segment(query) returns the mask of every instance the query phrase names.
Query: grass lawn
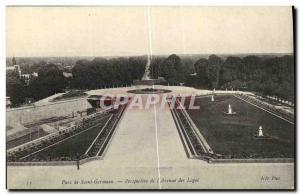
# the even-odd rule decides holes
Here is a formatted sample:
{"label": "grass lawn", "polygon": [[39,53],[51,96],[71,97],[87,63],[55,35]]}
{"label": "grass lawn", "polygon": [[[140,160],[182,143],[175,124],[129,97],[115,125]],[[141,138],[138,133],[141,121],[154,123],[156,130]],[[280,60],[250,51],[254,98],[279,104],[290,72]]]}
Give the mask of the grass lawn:
{"label": "grass lawn", "polygon": [[48,133],[42,130],[40,130],[38,131],[40,132],[36,131],[30,134],[25,135],[16,139],[9,141],[7,141],[6,145],[7,149],[9,149],[20,145],[28,142],[32,140],[33,140],[37,139],[46,135],[48,135]]}
{"label": "grass lawn", "polygon": [[[99,123],[94,127],[82,133],[76,135],[63,141],[60,143],[46,149],[34,155],[27,158],[26,160],[30,160],[37,159],[40,161],[45,161],[50,158],[53,160],[57,159],[58,160],[73,160],[77,158],[77,155],[83,155],[86,151],[97,135],[106,122],[108,118],[109,117],[104,117],[103,119],[99,120]],[[66,159],[59,159],[63,157],[66,157]]]}
{"label": "grass lawn", "polygon": [[62,95],[57,97],[53,99],[53,101],[57,101],[71,99],[75,98],[84,97],[88,95],[83,91],[79,90],[72,90],[68,92],[63,94]]}
{"label": "grass lawn", "polygon": [[[200,106],[200,110],[187,110],[192,119],[216,154],[222,154],[224,158],[294,158],[294,125],[287,122],[239,99],[233,96],[227,95],[214,96],[217,102],[209,103],[210,97],[203,97],[197,98],[195,104]],[[269,139],[257,139],[252,135],[255,135],[260,124],[263,128],[264,134],[268,135]],[[231,104],[233,112],[237,112],[237,115],[233,116],[224,115],[228,108],[228,104]]]}

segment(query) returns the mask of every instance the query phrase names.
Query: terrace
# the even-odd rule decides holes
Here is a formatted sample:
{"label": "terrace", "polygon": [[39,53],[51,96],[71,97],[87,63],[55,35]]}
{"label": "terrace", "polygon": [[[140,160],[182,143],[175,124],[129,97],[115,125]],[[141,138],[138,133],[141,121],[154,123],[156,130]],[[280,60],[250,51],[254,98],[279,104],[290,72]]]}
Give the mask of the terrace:
{"label": "terrace", "polygon": [[[172,111],[173,116],[177,124],[177,128],[185,134],[185,142],[189,142],[187,145],[190,151],[194,151],[191,157],[196,158],[202,157],[214,159],[230,159],[246,161],[250,160],[271,161],[285,161],[294,158],[294,126],[293,122],[289,120],[289,115],[279,112],[271,107],[245,95],[216,95],[215,97],[218,101],[209,104],[210,96],[199,96],[196,100],[195,104],[200,106],[200,109],[183,110],[176,108]],[[196,135],[200,133],[207,142],[214,153],[213,155],[204,151],[200,144],[199,139],[195,139]],[[262,140],[254,137],[260,124],[263,128],[266,135]],[[232,116],[224,115],[229,103],[237,114]],[[189,115],[185,116],[184,111]]]}
{"label": "terrace", "polygon": [[40,139],[8,150],[8,162],[30,162],[71,161],[75,161],[89,157],[102,156],[113,134],[115,128],[126,106],[127,105],[120,105],[117,109],[104,112],[96,113],[83,120],[75,126],[71,127],[72,128],[62,130],[55,134],[56,135],[51,134]]}

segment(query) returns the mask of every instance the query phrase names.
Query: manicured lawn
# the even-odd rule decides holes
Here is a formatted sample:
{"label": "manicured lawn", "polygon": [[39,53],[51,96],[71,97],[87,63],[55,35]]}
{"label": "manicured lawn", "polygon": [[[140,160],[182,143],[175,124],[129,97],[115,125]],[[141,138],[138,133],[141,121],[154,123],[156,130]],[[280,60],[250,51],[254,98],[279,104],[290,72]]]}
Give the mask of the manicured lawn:
{"label": "manicured lawn", "polygon": [[65,100],[69,99],[83,97],[88,95],[84,92],[80,90],[72,90],[68,92],[63,94],[62,95],[55,98],[52,100],[55,101]]}
{"label": "manicured lawn", "polygon": [[61,142],[38,153],[34,155],[27,158],[28,159],[25,159],[30,161],[34,159],[39,159],[37,160],[41,161],[52,160],[73,160],[77,159],[77,156],[83,155],[86,151],[97,135],[106,122],[108,118],[109,117],[104,117],[103,119],[99,120],[99,122],[96,126],[91,128],[86,131],[76,135]]}
{"label": "manicured lawn", "polygon": [[28,134],[13,140],[7,142],[6,145],[7,149],[9,149],[20,145],[28,142],[32,140],[33,140],[37,139],[46,135],[48,135],[48,133],[42,130],[40,130],[38,131],[40,132],[36,131],[30,134]]}
{"label": "manicured lawn", "polygon": [[[224,158],[294,158],[294,125],[287,122],[239,99],[233,96],[225,95],[219,95],[214,98],[218,101],[214,103],[209,103],[210,97],[201,97],[196,100],[196,105],[200,105],[200,110],[187,110],[192,119],[216,154],[222,154]],[[255,135],[260,124],[263,128],[264,134],[267,134],[270,139],[257,139],[252,135]],[[224,114],[228,108],[228,104],[231,104],[233,111],[238,113],[234,116],[229,116]]]}

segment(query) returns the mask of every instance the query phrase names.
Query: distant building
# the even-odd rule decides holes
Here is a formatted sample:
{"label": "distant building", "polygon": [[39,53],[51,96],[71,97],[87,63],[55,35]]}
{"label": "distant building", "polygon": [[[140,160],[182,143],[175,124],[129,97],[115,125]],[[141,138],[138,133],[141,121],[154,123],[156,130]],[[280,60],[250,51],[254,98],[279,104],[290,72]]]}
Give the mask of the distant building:
{"label": "distant building", "polygon": [[31,75],[34,77],[38,77],[38,73],[37,72],[33,72]]}
{"label": "distant building", "polygon": [[12,60],[13,66],[10,66],[6,68],[6,71],[9,72],[14,72],[20,79],[24,80],[25,84],[28,85],[29,85],[30,81],[31,81],[32,77],[38,77],[38,73],[36,72],[34,72],[30,74],[22,74],[22,72],[19,64],[18,66],[16,63],[15,57],[14,59],[14,56]]}
{"label": "distant building", "polygon": [[17,76],[18,74],[19,78],[21,74],[21,70],[19,65],[16,65],[12,66],[6,67],[6,71],[8,72],[12,72],[16,73]]}
{"label": "distant building", "polygon": [[9,108],[11,107],[12,103],[11,102],[11,98],[8,96],[6,96],[6,107]]}
{"label": "distant building", "polygon": [[66,66],[64,66],[64,72],[71,72],[73,67],[74,66],[68,65]]}
{"label": "distant building", "polygon": [[15,65],[17,64],[16,61],[15,57],[13,57],[12,60],[12,64]]}
{"label": "distant building", "polygon": [[21,75],[21,70],[20,65],[14,65],[15,71],[20,78]]}
{"label": "distant building", "polygon": [[24,80],[25,84],[28,85],[29,85],[31,76],[30,74],[21,74],[20,77],[20,79]]}
{"label": "distant building", "polygon": [[6,67],[6,71],[15,71],[15,67],[13,66],[8,66],[10,67]]}
{"label": "distant building", "polygon": [[38,73],[34,72],[30,74],[22,74],[20,75],[20,79],[25,80],[23,81],[27,84],[25,85],[29,85],[32,78],[34,77],[38,77]]}
{"label": "distant building", "polygon": [[35,101],[33,100],[35,99],[26,97],[25,100],[25,104],[31,104]]}
{"label": "distant building", "polygon": [[69,78],[73,77],[72,73],[64,72],[63,71],[63,75],[65,78]]}

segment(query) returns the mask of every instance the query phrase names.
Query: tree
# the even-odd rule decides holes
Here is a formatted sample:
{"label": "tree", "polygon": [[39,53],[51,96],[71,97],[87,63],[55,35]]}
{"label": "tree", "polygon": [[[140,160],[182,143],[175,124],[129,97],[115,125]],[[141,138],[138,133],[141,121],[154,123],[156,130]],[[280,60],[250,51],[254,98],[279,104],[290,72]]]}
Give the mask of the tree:
{"label": "tree", "polygon": [[294,88],[295,84],[294,71],[294,61],[293,56],[287,55],[280,57],[273,57],[265,56],[261,57],[252,55],[243,58],[230,56],[224,61],[219,57],[215,55],[211,55],[208,59],[201,58],[194,65],[197,75],[188,78],[188,85],[204,88],[206,80],[209,83],[205,86],[216,88],[219,87],[223,89],[227,88],[244,89],[261,93],[265,95],[274,95],[287,100],[294,101]]}
{"label": "tree", "polygon": [[250,55],[252,56],[247,56],[243,58],[242,62],[243,66],[243,71],[244,75],[243,76],[246,81],[252,80],[256,80],[254,79],[258,77],[256,77],[261,67],[261,59],[257,56]]}
{"label": "tree", "polygon": [[[220,87],[223,88],[232,87],[237,88],[235,87],[240,86],[240,88],[243,84],[242,71],[243,66],[242,61],[242,59],[238,57],[233,57],[229,56],[224,62],[220,70]],[[231,81],[235,81],[236,79],[236,82],[235,83],[231,83]]]}
{"label": "tree", "polygon": [[196,77],[197,83],[196,85],[201,88],[209,88],[211,87],[210,84],[208,77],[208,67],[209,63],[207,59],[201,58],[194,64],[195,72],[197,73]]}
{"label": "tree", "polygon": [[88,66],[90,63],[90,61],[86,60],[78,60],[73,68],[72,67],[72,72],[73,78],[71,82],[71,86],[74,88],[78,88],[85,89],[91,87],[89,86],[90,80],[89,82],[90,76],[90,75],[89,71]]}
{"label": "tree", "polygon": [[210,83],[213,88],[218,88],[219,86],[219,81],[220,69],[223,62],[221,58],[215,55],[210,55],[208,59],[208,79]]}
{"label": "tree", "polygon": [[160,76],[164,77],[168,82],[177,84],[184,81],[184,72],[181,61],[180,57],[174,54],[171,55],[161,63],[159,72],[160,74]]}
{"label": "tree", "polygon": [[11,99],[12,105],[15,106],[22,104],[25,100],[25,89],[24,84],[15,73],[7,73],[6,78],[6,95],[10,97]]}
{"label": "tree", "polygon": [[156,79],[160,76],[162,76],[160,65],[161,67],[161,64],[167,59],[164,57],[152,57],[151,62],[151,76],[152,78],[156,78]]}
{"label": "tree", "polygon": [[32,80],[29,86],[29,89],[34,99],[37,100],[47,97],[56,93],[62,92],[65,86],[63,74],[61,70],[59,70],[57,66],[52,64],[49,64],[44,66],[39,70],[38,74],[39,76],[33,79]]}
{"label": "tree", "polygon": [[17,65],[15,57],[12,58],[12,63],[13,65]]}
{"label": "tree", "polygon": [[120,57],[122,58],[113,58],[108,60],[104,58],[96,58],[91,61],[83,60],[77,61],[75,65],[72,70],[73,76],[72,87],[78,88],[91,89],[116,86],[118,85],[131,84],[133,80],[142,78],[144,71],[146,62],[144,58],[138,57],[134,57],[126,58]]}

